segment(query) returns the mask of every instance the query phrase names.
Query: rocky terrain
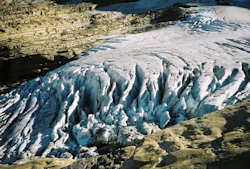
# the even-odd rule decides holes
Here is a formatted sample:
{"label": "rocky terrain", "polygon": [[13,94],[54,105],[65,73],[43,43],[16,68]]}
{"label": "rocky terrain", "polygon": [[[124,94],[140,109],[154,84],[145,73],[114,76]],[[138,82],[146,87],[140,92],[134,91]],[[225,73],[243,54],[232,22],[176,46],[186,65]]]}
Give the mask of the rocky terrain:
{"label": "rocky terrain", "polygon": [[211,113],[200,118],[196,118],[179,124],[151,135],[144,138],[143,144],[136,148],[134,155],[132,156],[130,165],[139,166],[143,168],[219,168],[248,168],[250,156],[249,157],[250,139],[250,101],[237,105],[223,110]]}
{"label": "rocky terrain", "polygon": [[[130,32],[136,32],[137,29],[149,30],[161,26],[158,24],[151,25],[153,20],[164,21],[174,20],[185,17],[185,11],[177,6],[169,10],[165,9],[148,13],[134,14],[124,14],[117,12],[105,12],[94,10],[98,4],[85,2],[68,5],[58,5],[52,1],[47,1],[27,0],[23,1],[15,0],[2,0],[0,3],[0,93],[5,93],[11,89],[18,86],[22,82],[29,80],[38,76],[43,76],[49,71],[54,69],[72,60],[77,56],[94,46],[103,42],[102,37],[107,35]],[[171,14],[166,17],[165,13]],[[60,1],[54,1],[58,3]]]}
{"label": "rocky terrain", "polygon": [[65,167],[73,163],[76,160],[68,159],[62,159],[64,158],[59,159],[47,158],[43,158],[45,159],[40,159],[32,160],[28,162],[20,164],[12,165],[1,165],[0,163],[0,168],[3,169],[46,169],[44,168],[59,169]]}
{"label": "rocky terrain", "polygon": [[76,160],[64,159],[41,159],[30,162],[10,166],[6,165],[0,166],[1,169],[20,169],[49,168],[54,169],[58,168],[71,169],[114,168],[122,168],[126,169],[135,168],[158,168],[185,169],[189,168],[204,169],[234,169],[238,168],[243,169],[248,169],[249,165],[250,155],[250,101],[247,101],[240,104],[218,111],[206,115],[202,117],[183,122],[179,124],[147,136],[139,143],[128,147],[107,146],[103,148],[103,154],[105,151],[105,154],[94,157]]}

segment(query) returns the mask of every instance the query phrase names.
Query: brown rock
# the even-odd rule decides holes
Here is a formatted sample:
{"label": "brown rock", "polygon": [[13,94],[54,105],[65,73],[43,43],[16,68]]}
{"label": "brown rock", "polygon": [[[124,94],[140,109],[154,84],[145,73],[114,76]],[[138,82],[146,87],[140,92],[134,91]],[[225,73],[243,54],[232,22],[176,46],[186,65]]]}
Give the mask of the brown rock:
{"label": "brown rock", "polygon": [[164,10],[160,10],[156,12],[155,11],[155,16],[154,20],[158,23],[160,22],[175,21],[186,17],[186,11],[182,8],[176,5],[175,6],[168,8],[170,9]]}
{"label": "brown rock", "polygon": [[50,158],[44,158],[42,159],[38,159],[32,160],[25,162],[19,163],[21,164],[7,165],[1,165],[0,163],[0,169],[43,169],[47,168],[52,169],[59,169],[63,167],[67,166],[73,163],[75,160],[70,159],[66,159]]}
{"label": "brown rock", "polygon": [[159,167],[175,169],[185,168],[225,168],[230,169],[237,168],[246,169],[249,167],[250,153],[250,101],[246,101],[246,102],[218,111],[208,114],[202,117],[193,119],[179,124],[156,133],[145,137],[144,143],[137,148],[134,155],[130,161],[130,165],[135,165],[141,164],[139,168],[157,168]]}

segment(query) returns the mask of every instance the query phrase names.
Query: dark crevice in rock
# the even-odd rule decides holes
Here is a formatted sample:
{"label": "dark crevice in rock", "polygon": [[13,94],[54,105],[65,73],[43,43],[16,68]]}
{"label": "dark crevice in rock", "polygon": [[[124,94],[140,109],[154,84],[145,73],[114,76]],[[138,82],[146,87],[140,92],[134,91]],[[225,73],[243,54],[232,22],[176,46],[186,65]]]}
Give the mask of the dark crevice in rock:
{"label": "dark crevice in rock", "polygon": [[225,118],[227,122],[225,126],[225,130],[224,133],[227,132],[229,132],[235,130],[237,128],[244,127],[246,131],[250,131],[250,129],[249,122],[247,121],[250,117],[250,115],[248,111],[248,108],[244,106],[241,106],[239,110],[235,112],[233,116],[229,116],[225,114]]}
{"label": "dark crevice in rock", "polygon": [[170,154],[165,156],[161,158],[163,159],[160,161],[161,162],[157,164],[156,167],[162,167],[167,166],[171,164],[176,162],[177,160],[178,159],[174,156]]}
{"label": "dark crevice in rock", "polygon": [[235,168],[244,169],[248,169],[249,167],[250,155],[250,151],[246,151],[234,157],[230,158],[223,159],[210,163],[207,165],[207,169],[237,169]]}
{"label": "dark crevice in rock", "polygon": [[211,142],[211,145],[214,149],[216,154],[217,153],[218,155],[218,152],[215,151],[221,149],[222,141],[223,143],[223,138],[221,137],[219,138],[218,138]]}

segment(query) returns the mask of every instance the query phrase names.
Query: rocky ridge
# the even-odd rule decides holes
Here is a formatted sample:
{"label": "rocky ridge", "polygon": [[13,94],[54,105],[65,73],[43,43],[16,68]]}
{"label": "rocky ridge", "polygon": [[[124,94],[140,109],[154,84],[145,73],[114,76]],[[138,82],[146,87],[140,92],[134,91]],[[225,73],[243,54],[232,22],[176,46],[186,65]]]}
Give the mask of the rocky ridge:
{"label": "rocky ridge", "polygon": [[248,101],[243,103],[218,111],[181,123],[169,128],[145,137],[142,145],[136,148],[134,155],[132,157],[129,165],[141,166],[139,168],[239,168],[243,169],[249,167],[250,139],[250,102]]}

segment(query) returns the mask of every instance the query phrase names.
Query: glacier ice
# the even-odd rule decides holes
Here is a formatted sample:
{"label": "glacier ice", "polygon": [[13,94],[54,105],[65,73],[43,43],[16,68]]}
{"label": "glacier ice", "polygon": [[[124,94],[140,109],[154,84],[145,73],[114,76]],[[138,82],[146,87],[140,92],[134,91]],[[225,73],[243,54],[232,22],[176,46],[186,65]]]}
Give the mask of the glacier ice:
{"label": "glacier ice", "polygon": [[[69,63],[49,73],[45,77],[40,77],[23,84],[18,88],[5,95],[0,95],[0,158],[2,162],[10,162],[20,158],[27,158],[32,155],[47,157],[48,156],[64,156],[66,151],[76,156],[81,156],[79,150],[87,151],[82,147],[106,144],[129,144],[143,138],[143,135],[151,133],[166,127],[169,123],[174,124],[190,118],[199,116],[235,103],[239,101],[250,97],[249,73],[250,69],[250,25],[228,23],[216,17],[215,9],[200,8],[201,13],[192,14],[187,22],[178,22],[174,25],[158,30],[132,35],[109,36],[105,43],[81,55],[78,60]],[[97,153],[91,148],[91,154]],[[209,19],[199,19],[205,16]]]}

